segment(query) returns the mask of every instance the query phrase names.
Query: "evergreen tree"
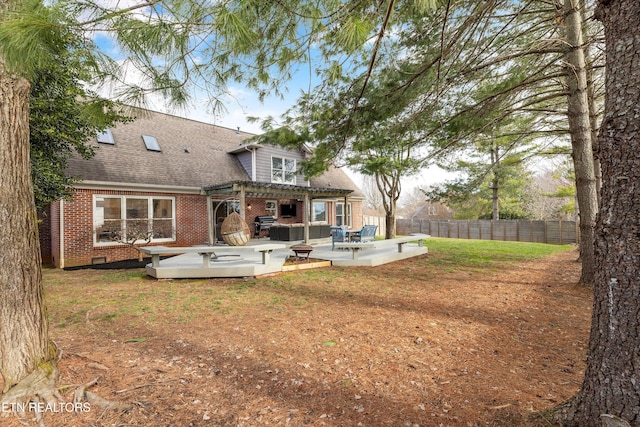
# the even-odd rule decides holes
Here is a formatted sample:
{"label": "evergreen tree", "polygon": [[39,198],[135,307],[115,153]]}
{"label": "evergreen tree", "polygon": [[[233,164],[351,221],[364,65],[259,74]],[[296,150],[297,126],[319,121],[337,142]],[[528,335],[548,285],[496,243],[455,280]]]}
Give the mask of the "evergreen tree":
{"label": "evergreen tree", "polygon": [[581,388],[576,397],[558,409],[557,420],[567,426],[594,427],[603,425],[636,427],[640,425],[640,362],[640,318],[637,311],[640,306],[640,278],[638,271],[640,248],[640,235],[637,231],[640,220],[640,166],[637,154],[640,149],[640,124],[637,119],[640,114],[640,70],[637,65],[637,56],[640,49],[640,40],[637,36],[640,29],[640,2],[633,0],[599,0],[596,15],[605,27],[607,61],[605,109],[598,145],[603,177],[600,209],[596,229],[594,266],[595,274],[593,311],[585,377]]}
{"label": "evergreen tree", "polygon": [[54,201],[70,197],[76,179],[65,173],[69,157],[76,153],[85,158],[93,157],[94,151],[88,141],[98,133],[120,122],[125,122],[129,118],[120,113],[121,109],[114,102],[100,98],[83,87],[79,71],[80,64],[73,64],[70,58],[61,58],[55,62],[47,65],[47,69],[36,71],[33,81],[30,98],[29,127],[30,133],[30,150],[36,207],[40,215],[46,214],[46,208]]}

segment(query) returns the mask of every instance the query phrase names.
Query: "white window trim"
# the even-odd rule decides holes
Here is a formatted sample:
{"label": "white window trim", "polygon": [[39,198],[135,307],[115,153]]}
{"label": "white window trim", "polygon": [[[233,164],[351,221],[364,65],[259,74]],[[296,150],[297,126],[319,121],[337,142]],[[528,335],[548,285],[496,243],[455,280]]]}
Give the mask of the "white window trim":
{"label": "white window trim", "polygon": [[269,214],[269,210],[270,211],[267,207],[268,204],[273,203],[273,207],[271,216],[275,219],[279,218],[278,217],[278,201],[276,200],[266,200],[265,203],[265,213]]}
{"label": "white window trim", "polygon": [[[317,223],[328,223],[329,211],[329,207],[327,201],[320,200],[316,200],[311,203],[312,210],[311,208],[312,213],[311,218],[312,218],[312,222]],[[316,215],[316,211],[315,206],[316,203],[320,204],[320,203],[324,204],[325,208],[324,212],[325,214],[325,220],[317,220],[315,219]]]}
{"label": "white window trim", "polygon": [[345,222],[347,227],[350,228],[352,227],[352,203],[350,202],[347,203],[347,210],[348,211],[344,212],[344,207],[345,203],[343,202],[336,202],[336,211],[335,209],[336,225],[338,216],[337,211],[337,206],[342,204],[343,208],[343,213],[342,217],[345,218]]}
{"label": "white window trim", "polygon": [[[96,203],[97,199],[118,198],[121,200],[121,219],[126,220],[126,198],[137,199],[147,199],[148,203],[148,211],[149,215],[153,215],[153,200],[172,200],[172,237],[168,238],[155,239],[151,239],[150,243],[167,242],[176,242],[176,206],[175,197],[163,196],[125,195],[94,194],[92,200],[92,210],[93,230],[92,234],[93,238],[93,247],[115,246],[126,245],[115,241],[101,242],[97,242],[97,228],[104,223],[104,218],[102,224],[101,224],[96,221]],[[141,240],[134,243],[142,243],[145,241]],[[146,218],[149,220],[153,221],[153,218]]]}
{"label": "white window trim", "polygon": [[[297,179],[297,159],[283,156],[271,155],[270,171],[271,173],[270,182],[274,183],[285,184],[296,185]],[[284,179],[284,170],[285,160],[289,160],[294,162],[294,169],[293,182],[286,182]],[[273,176],[274,169],[273,166],[273,158],[277,158],[282,160],[283,169],[282,170],[282,181],[274,181]]]}

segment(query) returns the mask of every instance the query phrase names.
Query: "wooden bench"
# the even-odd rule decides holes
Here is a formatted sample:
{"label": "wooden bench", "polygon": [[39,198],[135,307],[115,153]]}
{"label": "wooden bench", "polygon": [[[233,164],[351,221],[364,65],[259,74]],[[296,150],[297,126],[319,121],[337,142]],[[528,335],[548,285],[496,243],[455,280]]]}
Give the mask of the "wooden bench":
{"label": "wooden bench", "polygon": [[398,237],[391,239],[379,240],[375,241],[376,248],[381,246],[397,244],[399,253],[402,253],[404,245],[410,242],[417,241],[419,246],[423,246],[423,240],[430,238],[430,235],[416,233],[409,236]]}
{"label": "wooden bench", "polygon": [[168,255],[190,253],[199,253],[203,258],[203,268],[210,268],[211,259],[217,259],[218,256],[223,254],[232,255],[237,255],[248,252],[261,252],[262,256],[262,264],[267,265],[270,260],[270,255],[274,250],[281,249],[285,249],[287,245],[281,244],[260,244],[262,245],[240,246],[203,246],[181,247],[170,247],[162,246],[142,247],[141,251],[152,256],[152,267],[157,268],[159,265],[161,255]]}

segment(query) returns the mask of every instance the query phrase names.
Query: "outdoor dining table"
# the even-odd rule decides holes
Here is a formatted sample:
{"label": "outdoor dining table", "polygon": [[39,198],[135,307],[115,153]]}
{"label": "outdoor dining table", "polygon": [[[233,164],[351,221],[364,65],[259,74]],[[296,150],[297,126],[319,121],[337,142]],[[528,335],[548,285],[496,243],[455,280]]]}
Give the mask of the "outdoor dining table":
{"label": "outdoor dining table", "polygon": [[357,236],[360,234],[360,230],[348,230],[346,231],[345,232],[346,240],[349,242],[353,241],[353,237]]}

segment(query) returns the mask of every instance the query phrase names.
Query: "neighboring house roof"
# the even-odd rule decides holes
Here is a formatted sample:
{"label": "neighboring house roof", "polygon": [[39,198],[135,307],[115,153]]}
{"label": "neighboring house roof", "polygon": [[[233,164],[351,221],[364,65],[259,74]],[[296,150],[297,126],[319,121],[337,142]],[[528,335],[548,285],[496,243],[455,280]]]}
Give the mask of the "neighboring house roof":
{"label": "neighboring house roof", "polygon": [[453,211],[445,205],[439,202],[427,202],[422,204],[410,218],[418,220],[424,219],[428,220],[445,219],[453,219]]}
{"label": "neighboring house roof", "polygon": [[[146,111],[134,121],[111,129],[114,144],[98,143],[95,139],[90,143],[96,147],[96,155],[89,161],[76,156],[70,159],[67,173],[84,181],[105,183],[200,188],[217,185],[233,181],[249,181],[250,177],[232,152],[238,148],[252,134],[158,112]],[[309,184],[313,187],[329,187],[355,190],[352,196],[359,197],[363,194],[342,170],[333,168],[320,177],[311,179]],[[161,152],[148,150],[143,139],[143,135],[155,136],[160,148]]]}

